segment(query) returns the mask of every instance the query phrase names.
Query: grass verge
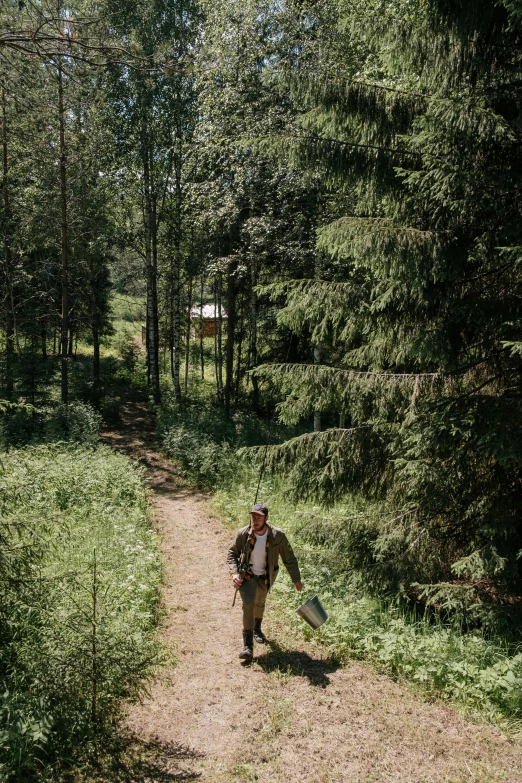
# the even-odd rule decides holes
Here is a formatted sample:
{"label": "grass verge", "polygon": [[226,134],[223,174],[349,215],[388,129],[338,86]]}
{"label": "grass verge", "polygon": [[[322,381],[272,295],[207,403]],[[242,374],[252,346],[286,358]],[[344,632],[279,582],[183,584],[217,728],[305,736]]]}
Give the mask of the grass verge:
{"label": "grass verge", "polygon": [[108,448],[61,443],[12,450],[0,454],[0,549],[3,561],[0,594],[0,779],[29,780],[33,775],[44,776],[51,767],[77,759],[79,755],[97,751],[114,727],[123,699],[135,699],[164,657],[156,635],[161,564],[156,538],[150,524],[148,503],[140,472]]}

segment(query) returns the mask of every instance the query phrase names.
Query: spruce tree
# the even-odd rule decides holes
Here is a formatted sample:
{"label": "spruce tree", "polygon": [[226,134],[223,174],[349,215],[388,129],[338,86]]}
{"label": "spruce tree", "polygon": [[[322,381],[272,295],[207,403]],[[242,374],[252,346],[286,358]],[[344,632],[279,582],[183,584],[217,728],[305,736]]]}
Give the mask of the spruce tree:
{"label": "spruce tree", "polygon": [[[266,366],[259,372],[282,387],[281,417],[288,422],[310,416],[316,409],[342,415],[346,426],[308,434],[270,451],[271,467],[289,469],[297,495],[314,495],[329,504],[348,491],[362,495],[377,505],[357,543],[367,552],[362,560],[392,586],[414,596],[481,611],[482,604],[505,603],[522,583],[521,468],[521,377],[520,222],[518,196],[522,171],[520,124],[521,19],[517,4],[488,2],[347,3],[342,0],[333,9],[317,4],[303,16],[310,32],[304,58],[278,63],[275,76],[302,110],[290,155],[297,166],[320,171],[343,213],[319,231],[318,248],[330,259],[324,279],[286,283],[287,304],[279,313],[279,322],[311,331],[314,342],[322,347],[323,364]],[[286,292],[275,284],[274,297]]]}

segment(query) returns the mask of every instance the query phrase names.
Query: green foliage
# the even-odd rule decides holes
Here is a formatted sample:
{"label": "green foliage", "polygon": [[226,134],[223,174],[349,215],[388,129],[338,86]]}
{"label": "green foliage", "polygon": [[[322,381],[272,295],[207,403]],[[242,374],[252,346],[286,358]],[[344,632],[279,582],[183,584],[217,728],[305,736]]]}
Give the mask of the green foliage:
{"label": "green foliage", "polygon": [[226,441],[216,442],[211,436],[204,434],[199,430],[181,424],[169,428],[163,435],[162,444],[167,454],[176,461],[181,470],[181,473],[195,483],[198,487],[211,488],[224,481],[232,475],[236,464],[230,446]]}
{"label": "green foliage", "polygon": [[[72,355],[77,338],[90,333],[95,340],[111,332],[109,296],[111,284],[108,268],[114,250],[114,194],[107,176],[110,145],[106,124],[101,121],[102,83],[89,68],[87,63],[98,59],[105,44],[102,17],[91,4],[81,0],[58,13],[68,17],[70,40],[89,49],[89,57],[77,58],[69,48],[68,67],[59,71],[67,109],[63,114],[63,133],[69,154],[63,158],[64,169],[61,173],[56,157],[59,146],[58,64],[63,62],[57,54],[65,40],[49,17],[46,3],[19,4],[10,2],[3,4],[0,23],[3,36],[7,29],[17,30],[30,46],[5,48],[1,83],[3,168],[0,254],[2,258],[0,324],[5,347],[0,362],[1,395],[11,399],[24,398],[40,404],[48,398],[46,386],[53,384],[56,365],[48,354],[60,352],[62,294],[68,293],[68,342],[64,352]],[[68,209],[61,217],[60,196],[62,173]],[[62,269],[61,236],[67,251],[67,273]],[[22,90],[27,98],[22,106],[17,99]]]}
{"label": "green foliage", "polygon": [[[331,496],[328,511],[303,499],[320,494],[310,475],[296,468],[290,485],[285,474],[285,446],[278,456],[279,446],[251,448],[255,440],[283,441],[287,434],[280,424],[270,432],[252,417],[237,414],[229,420],[203,396],[184,408],[170,403],[159,412],[161,441],[189,479],[215,491],[215,506],[230,529],[246,525],[258,482],[264,454],[273,470],[262,477],[258,498],[268,503],[273,523],[286,529],[298,552],[306,593],[318,592],[331,618],[317,634],[338,656],[352,655],[371,662],[380,670],[412,682],[433,698],[442,697],[496,723],[508,720],[511,726],[518,726],[522,716],[522,661],[519,632],[508,596],[495,594],[489,575],[506,567],[505,561],[493,550],[459,560],[452,538],[436,539],[424,528],[418,504],[408,503],[404,496],[400,507],[390,509],[383,499],[366,500],[357,495]],[[298,436],[291,442],[308,451],[312,476],[316,468],[308,442],[318,437],[334,462],[338,453],[334,431]],[[274,596],[291,623],[298,624],[293,611],[301,600],[282,576],[274,588]],[[456,563],[447,583],[436,582],[441,561]],[[366,463],[352,464],[349,458],[345,469],[350,472],[367,469],[370,482],[372,474]],[[397,380],[399,396],[405,387],[402,379]],[[425,585],[418,582],[421,573],[427,577]],[[321,486],[328,486],[327,471]],[[374,469],[382,476],[382,465]],[[414,380],[406,396],[409,400]]]}
{"label": "green foliage", "polygon": [[127,327],[122,330],[120,330],[113,341],[113,344],[119,358],[123,361],[123,365],[125,369],[131,372],[135,369],[138,358],[140,352],[140,348],[131,329]]}
{"label": "green foliage", "polygon": [[[111,40],[123,45],[109,67],[93,72],[73,56],[87,28],[98,43],[107,16],[81,3],[67,9],[70,49],[64,69],[67,225],[63,227],[58,196],[56,66],[41,5],[7,4],[0,13],[1,29],[18,29],[27,48],[6,44],[2,82],[2,143],[7,164],[2,184],[1,395],[22,403],[2,410],[0,441],[12,460],[14,446],[61,441],[95,444],[100,421],[94,409],[80,402],[51,407],[58,365],[48,354],[60,328],[61,283],[60,228],[67,230],[70,352],[81,337],[93,341],[94,363],[69,362],[71,399],[92,400],[108,418],[116,418],[125,390],[145,390],[146,368],[135,339],[147,277],[148,367],[159,400],[156,354],[171,352],[175,394],[158,413],[161,443],[191,481],[221,491],[245,521],[261,465],[281,482],[278,492],[322,506],[289,523],[313,555],[304,570],[311,585],[319,567],[332,590],[334,640],[386,668],[456,698],[513,716],[520,712],[519,658],[493,640],[502,630],[511,645],[518,640],[522,584],[521,468],[522,328],[520,263],[521,115],[521,15],[517,1],[319,0],[306,9],[298,2],[118,2]],[[63,618],[83,642],[55,633],[85,673],[88,647],[81,617],[60,609],[59,589],[86,597],[100,579],[111,616],[112,585],[98,545],[85,532],[81,572],[68,567],[49,584],[47,556],[62,533],[75,541],[92,517],[90,501],[71,502],[70,491],[82,494],[86,479],[76,481],[61,465],[66,481],[40,467],[54,493],[33,517],[20,511],[5,534],[20,541],[1,550],[11,576],[4,606],[48,657],[34,656],[46,677],[60,681],[42,617]],[[52,746],[64,719],[15,634],[12,645],[23,664],[19,681],[11,668],[0,713],[12,723],[1,741],[14,749],[6,765]],[[196,300],[225,307],[229,316],[196,355],[189,343],[184,393],[179,381],[183,343],[191,334],[184,314]],[[204,360],[212,350],[215,392],[191,375],[190,358]],[[97,354],[101,338],[110,334],[110,264],[117,329],[106,357]],[[256,412],[279,405],[276,428],[237,406],[249,398]],[[66,715],[72,732],[86,736],[85,706]],[[122,633],[111,621],[99,637],[114,672],[111,637]],[[65,705],[82,701],[74,674],[64,684]],[[33,585],[35,597],[19,604],[14,585]],[[128,67],[127,46],[147,67]],[[100,64],[101,49],[89,47],[85,56]],[[100,721],[113,703],[100,697]],[[28,609],[40,601],[45,608],[39,619]],[[35,476],[36,498],[47,494]],[[132,655],[123,639],[119,648],[123,657]],[[26,59],[39,46],[41,60]]]}
{"label": "green foliage", "polygon": [[221,408],[211,407],[211,402],[204,394],[180,405],[168,394],[164,395],[164,402],[158,413],[158,432],[163,447],[168,455],[176,461],[181,470],[182,474],[201,487],[211,489],[226,485],[236,477],[238,472],[243,470],[237,449],[261,441],[266,441],[270,431],[270,424],[265,422],[251,412],[236,410],[232,416],[228,416]]}
{"label": "green foliage", "polygon": [[[118,293],[118,285],[114,283],[114,291],[111,298],[111,308],[114,320],[120,320],[132,325],[141,332],[141,324],[145,322],[146,314],[146,305],[144,297]],[[127,258],[119,261],[122,267],[128,269],[131,260]],[[116,273],[119,267],[116,261],[111,267],[111,272]],[[137,270],[133,271],[137,274]]]}
{"label": "green foliage", "polygon": [[65,441],[80,443],[87,445],[95,445],[99,439],[99,433],[102,421],[100,413],[87,403],[73,402],[66,405],[62,404],[38,408],[22,404],[10,406],[0,417],[0,444],[3,448],[14,447],[34,443]]}
{"label": "green foliage", "polygon": [[27,777],[37,766],[76,754],[83,743],[94,741],[109,729],[123,698],[136,698],[162,657],[154,634],[158,617],[158,593],[161,575],[160,560],[155,537],[150,525],[147,497],[138,471],[130,469],[127,460],[107,449],[60,445],[35,447],[3,454],[0,463],[0,549],[3,575],[0,584],[0,768],[3,779]]}
{"label": "green foliage", "polygon": [[[520,221],[516,195],[520,185],[520,98],[510,88],[521,72],[519,17],[501,3],[383,3],[352,3],[314,4],[314,21],[300,55],[273,64],[274,80],[303,109],[295,119],[301,131],[288,145],[294,166],[324,175],[331,197],[317,238],[321,259],[316,279],[275,282],[263,290],[279,308],[277,320],[313,345],[314,361],[266,364],[255,372],[278,395],[281,419],[288,423],[308,422],[319,413],[330,424],[338,417],[345,425],[300,436],[268,450],[267,466],[276,475],[286,474],[294,495],[332,504],[348,493],[380,506],[364,519],[350,523],[352,538],[383,593],[391,589],[436,611],[442,607],[470,623],[518,625],[522,581],[520,405]],[[379,515],[390,512],[390,525]]]}
{"label": "green foliage", "polygon": [[278,446],[271,446],[266,450],[260,446],[253,450],[255,455],[265,457],[266,468],[274,473],[285,474],[294,497],[316,498],[328,506],[351,491],[364,491],[367,497],[381,497],[388,476],[386,462],[382,455],[382,442],[377,433],[366,425],[361,427],[341,430],[331,429],[322,432],[304,433]]}
{"label": "green foliage", "polygon": [[395,607],[384,607],[347,592],[341,602],[332,592],[331,585],[324,579],[310,582],[310,587],[318,591],[330,611],[330,621],[320,635],[338,651],[368,660],[387,673],[404,678],[418,685],[431,696],[448,698],[494,722],[507,718],[514,726],[519,725],[522,712],[522,654],[489,639],[476,632],[464,635],[453,627],[409,617]]}

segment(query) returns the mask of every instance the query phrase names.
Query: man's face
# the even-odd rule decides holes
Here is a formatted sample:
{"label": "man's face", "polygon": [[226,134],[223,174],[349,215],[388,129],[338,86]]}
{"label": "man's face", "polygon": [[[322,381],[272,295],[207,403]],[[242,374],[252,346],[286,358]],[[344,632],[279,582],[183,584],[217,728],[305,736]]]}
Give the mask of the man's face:
{"label": "man's face", "polygon": [[251,524],[253,529],[255,533],[259,534],[263,534],[266,526],[266,518],[264,514],[260,513],[252,512],[251,515]]}

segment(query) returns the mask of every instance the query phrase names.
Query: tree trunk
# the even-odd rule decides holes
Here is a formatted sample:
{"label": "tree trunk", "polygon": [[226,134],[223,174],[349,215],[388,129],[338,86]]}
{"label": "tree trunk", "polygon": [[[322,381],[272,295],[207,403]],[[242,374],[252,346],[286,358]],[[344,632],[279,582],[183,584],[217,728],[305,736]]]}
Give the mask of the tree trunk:
{"label": "tree trunk", "polygon": [[47,360],[47,334],[45,325],[44,325],[41,330],[41,336],[42,356],[43,360]]}
{"label": "tree trunk", "polygon": [[190,357],[190,340],[191,320],[191,316],[190,314],[192,306],[192,289],[193,283],[192,278],[190,275],[188,285],[188,309],[187,314],[186,335],[185,358],[184,394],[187,395],[188,389],[189,361]]}
{"label": "tree trunk", "polygon": [[[251,345],[250,343],[250,370],[256,369],[258,359],[257,354],[257,295],[255,291],[255,287],[257,283],[257,262],[252,259],[251,272],[251,292],[250,315]],[[253,396],[253,407],[255,411],[259,411],[259,393],[258,380],[256,376],[252,374]]]}
{"label": "tree trunk", "polygon": [[11,225],[8,174],[8,145],[6,101],[5,90],[2,86],[2,128],[3,172],[2,185],[4,200],[4,252],[6,287],[7,291],[5,331],[6,353],[5,391],[7,400],[12,400],[14,389],[14,348],[15,316],[13,295],[10,275],[11,271],[10,231]]}
{"label": "tree trunk", "polygon": [[181,271],[181,237],[182,225],[181,216],[182,194],[181,184],[182,150],[181,146],[182,142],[181,130],[178,125],[177,131],[177,147],[174,164],[175,199],[174,208],[174,247],[172,276],[173,284],[173,342],[174,354],[173,383],[174,393],[177,400],[181,398],[180,372],[181,324],[181,285],[180,281]]}
{"label": "tree trunk", "polygon": [[200,303],[200,350],[201,372],[201,377],[204,381],[204,359],[203,326],[203,310],[204,302],[203,304],[204,290],[204,276],[202,273],[201,278]]}
{"label": "tree trunk", "polygon": [[93,379],[95,392],[98,392],[100,381],[100,349],[99,332],[97,324],[93,323],[92,326],[93,350]]}
{"label": "tree trunk", "polygon": [[59,123],[59,150],[61,225],[61,297],[62,301],[61,318],[61,401],[66,404],[68,400],[68,353],[69,319],[69,284],[68,261],[68,238],[67,205],[66,157],[65,138],[65,113],[63,97],[63,74],[60,60],[58,67],[58,101]]}
{"label": "tree trunk", "polygon": [[235,272],[237,268],[237,261],[232,261],[229,265],[227,272],[227,334],[226,357],[226,381],[224,393],[226,415],[229,416],[231,396],[233,389],[234,351],[236,318],[235,285]]}
{"label": "tree trunk", "polygon": [[181,295],[181,287],[179,261],[179,257],[177,253],[173,268],[173,291],[172,298],[173,320],[173,386],[175,398],[178,402],[181,398],[180,371],[180,355],[181,333],[180,303]]}
{"label": "tree trunk", "polygon": [[223,402],[223,329],[222,306],[222,275],[220,271],[218,275],[218,292],[217,296],[218,300],[218,375],[219,397],[220,401]]}
{"label": "tree trunk", "polygon": [[150,387],[151,383],[151,376],[149,356],[149,328],[148,295],[148,277],[147,279],[147,300],[145,322],[145,332],[146,366],[147,382],[147,386]]}
{"label": "tree trunk", "polygon": [[154,306],[152,310],[153,323],[152,327],[154,335],[154,362],[155,372],[152,377],[155,378],[154,392],[154,400],[157,405],[161,400],[161,395],[159,375],[159,326],[158,303],[157,285],[158,275],[158,243],[157,230],[158,226],[157,217],[157,211],[155,187],[152,175],[153,164],[151,160],[151,234],[152,256],[152,274],[153,298]]}
{"label": "tree trunk", "polygon": [[237,357],[236,379],[235,392],[235,404],[237,405],[239,397],[241,377],[241,364],[242,356],[243,334],[243,326],[244,322],[243,307],[241,307],[240,317],[239,324],[239,335]]}
{"label": "tree trunk", "polygon": [[[316,410],[313,415],[313,420],[314,432],[318,432],[321,431],[321,412]],[[319,364],[321,360],[321,353],[319,347],[314,347],[314,364]]]}
{"label": "tree trunk", "polygon": [[218,329],[217,306],[218,301],[217,288],[217,274],[214,280],[214,362],[215,368],[216,390],[216,395],[218,403],[220,403],[219,371],[218,368]]}
{"label": "tree trunk", "polygon": [[174,299],[173,288],[174,284],[173,279],[173,274],[174,270],[173,263],[171,260],[171,268],[169,276],[168,304],[169,322],[169,344],[170,370],[172,381],[174,381]]}
{"label": "tree trunk", "polygon": [[6,357],[5,380],[5,392],[7,400],[12,400],[14,392],[14,369],[13,365],[14,361],[13,332],[13,322],[9,306],[6,313],[6,334],[5,338],[6,342]]}
{"label": "tree trunk", "polygon": [[152,248],[153,227],[152,223],[154,216],[151,188],[151,182],[148,144],[144,144],[142,160],[143,164],[144,210],[145,252],[147,295],[147,317],[146,321],[148,370],[153,392],[154,403],[159,404],[161,398],[159,380],[158,346],[156,340],[157,332],[156,328],[157,320],[157,300],[156,271]]}
{"label": "tree trunk", "polygon": [[96,281],[94,271],[94,265],[91,258],[90,265],[91,308],[91,331],[93,342],[93,388],[95,397],[97,396],[100,384],[100,353],[99,330],[99,314],[96,299]]}
{"label": "tree trunk", "polygon": [[33,332],[31,335],[31,342],[30,365],[30,387],[31,403],[34,407],[35,403],[36,386],[35,369],[35,336]]}
{"label": "tree trunk", "polygon": [[299,363],[299,335],[292,331],[291,335],[288,352],[287,353],[286,361],[293,364]]}

